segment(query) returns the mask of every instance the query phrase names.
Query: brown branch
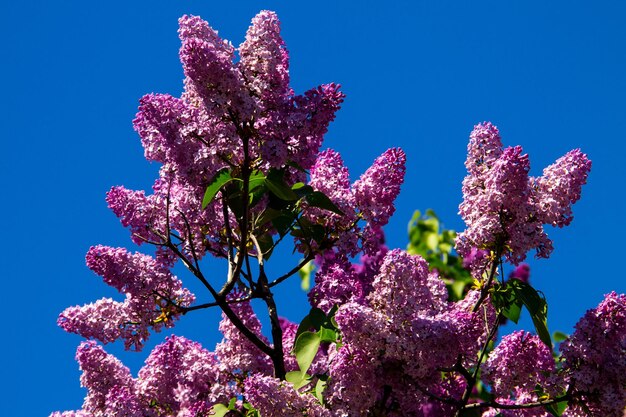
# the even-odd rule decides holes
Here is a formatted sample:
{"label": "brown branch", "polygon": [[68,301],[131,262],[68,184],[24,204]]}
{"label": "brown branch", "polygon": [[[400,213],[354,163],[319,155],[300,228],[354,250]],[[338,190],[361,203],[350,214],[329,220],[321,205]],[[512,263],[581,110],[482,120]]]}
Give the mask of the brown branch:
{"label": "brown branch", "polygon": [[264,268],[264,262],[262,250],[254,234],[251,234],[250,237],[256,247],[257,259],[259,266],[259,277],[258,281],[261,297],[267,305],[268,312],[270,319],[272,330],[271,329],[273,343],[274,347],[273,352],[270,356],[274,366],[275,377],[284,380],[286,373],[284,361],[283,345],[282,340],[283,334],[278,316],[276,304],[272,294]]}
{"label": "brown branch", "polygon": [[275,286],[279,284],[300,271],[304,267],[312,260],[314,259],[315,255],[310,252],[299,264],[283,275],[268,284],[270,288]]}

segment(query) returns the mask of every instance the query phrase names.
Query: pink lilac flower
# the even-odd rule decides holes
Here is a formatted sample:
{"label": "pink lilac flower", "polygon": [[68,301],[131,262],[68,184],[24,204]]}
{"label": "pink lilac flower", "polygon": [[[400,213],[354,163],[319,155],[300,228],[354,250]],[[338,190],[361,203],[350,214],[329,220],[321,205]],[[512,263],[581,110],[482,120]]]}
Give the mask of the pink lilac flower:
{"label": "pink lilac flower", "polygon": [[[574,333],[559,346],[564,360],[563,369],[573,394],[595,415],[610,417],[621,417],[626,406],[626,354],[626,295],[613,292],[606,295],[603,301],[594,309],[588,310],[576,325]],[[576,417],[585,415],[584,407],[575,401],[566,412],[569,417]]]}
{"label": "pink lilac flower", "polygon": [[340,108],[345,96],[340,90],[340,85],[332,83],[310,89],[303,94],[293,97],[289,106],[290,110],[285,119],[285,131],[289,152],[289,159],[305,169],[310,169],[314,164],[324,136],[328,129],[329,125],[335,118],[336,113]]}
{"label": "pink lilac flower", "polygon": [[160,264],[152,257],[138,253],[132,254],[123,248],[115,248],[98,245],[90,248],[86,257],[87,265],[95,272],[103,277],[104,281],[126,295],[126,299],[122,304],[107,298],[81,307],[70,307],[59,316],[58,323],[66,331],[80,334],[86,337],[93,337],[105,343],[111,342],[119,338],[124,340],[126,348],[140,350],[149,336],[149,327],[158,332],[164,327],[172,327],[174,319],[179,318],[180,312],[176,306],[187,307],[195,300],[194,295],[182,287],[181,281],[171,274],[167,265]]}
{"label": "pink lilac flower", "polygon": [[527,283],[529,282],[530,274],[530,268],[528,264],[524,263],[523,263],[519,265],[512,271],[511,272],[509,276],[510,279],[516,279],[521,281]]}
{"label": "pink lilac flower", "polygon": [[239,67],[244,78],[248,90],[255,96],[260,98],[266,109],[274,109],[285,102],[288,97],[293,94],[289,86],[289,56],[283,40],[280,35],[280,23],[277,16],[274,12],[263,10],[252,19],[252,24],[246,33],[246,40],[239,46],[239,54],[240,58]]}
{"label": "pink lilac flower", "polygon": [[[539,407],[524,408],[518,409],[508,409],[488,408],[482,415],[482,417],[549,417],[553,415],[546,411],[544,407],[539,406]],[[505,405],[519,405],[531,403],[537,400],[536,395],[529,393],[524,393],[514,400],[507,398],[499,398],[498,403]]]}
{"label": "pink lilac flower", "polygon": [[183,30],[191,24],[197,25],[198,18],[191,16],[183,16],[179,21],[181,28],[179,32],[182,44],[180,51],[180,57],[184,72],[207,108],[219,108],[221,113],[227,115],[229,111],[234,112],[242,119],[248,119],[255,110],[255,102],[245,89],[243,78],[233,64],[232,50],[224,47],[224,42],[212,33],[208,36],[207,32]]}
{"label": "pink lilac flower", "polygon": [[220,374],[217,361],[212,353],[204,349],[199,343],[177,336],[171,336],[153,350],[138,375],[138,392],[145,403],[153,404],[161,409],[176,411],[200,402],[208,402],[212,404],[220,402],[227,402],[234,393],[230,392],[225,380]]}
{"label": "pink lilac flower", "polygon": [[483,377],[486,382],[491,385],[494,394],[502,398],[508,398],[511,392],[532,392],[538,384],[545,388],[548,381],[548,376],[555,371],[555,364],[551,349],[542,342],[539,337],[524,331],[517,331],[511,334],[506,335],[491,353],[483,368]]}
{"label": "pink lilac flower", "polygon": [[329,358],[330,367],[329,372],[331,376],[325,396],[334,415],[341,416],[365,416],[369,411],[383,396],[383,370],[380,360],[359,349],[359,347],[344,344],[337,352],[333,352]]}
{"label": "pink lilac flower", "polygon": [[440,312],[447,304],[447,290],[444,283],[435,275],[430,274],[428,265],[424,259],[419,256],[411,255],[399,249],[393,249],[386,254],[378,274],[374,279],[372,292],[369,296],[369,301],[373,308],[379,311],[383,311],[392,319],[401,319],[421,311]]}
{"label": "pink lilac flower", "polygon": [[114,386],[108,393],[106,397],[106,407],[103,415],[107,417],[140,417],[155,416],[154,412],[146,412],[145,407],[145,403],[141,403],[133,389],[125,386]]}
{"label": "pink lilac flower", "polygon": [[304,416],[313,417],[331,417],[330,412],[322,406],[314,396],[308,393],[302,394],[295,390],[291,384],[273,377],[257,374],[252,374],[244,381],[244,390],[247,401],[260,412],[262,416],[300,417]]}
{"label": "pink lilac flower", "polygon": [[350,182],[349,173],[339,153],[330,148],[319,153],[310,173],[309,185],[317,191],[324,193],[343,213],[343,215],[336,214],[319,208],[309,207],[305,208],[305,215],[309,220],[322,225],[333,232],[336,242],[334,246],[336,250],[348,256],[356,256],[358,239],[355,230],[356,217],[354,197],[350,189]]}
{"label": "pink lilac flower", "polygon": [[400,190],[400,187],[404,180],[406,159],[405,153],[399,148],[391,148],[378,157],[370,168],[354,183],[353,187],[356,204],[364,218],[373,226],[381,226],[386,224],[388,220],[395,210],[394,202]]}
{"label": "pink lilac flower", "polygon": [[[88,392],[83,405],[83,410],[97,416],[107,417],[106,410],[112,407],[111,401],[119,401],[116,395],[109,395],[118,390],[118,394],[133,397],[136,392],[135,382],[132,377],[128,368],[123,365],[118,359],[107,353],[93,341],[81,343],[76,352],[76,358],[80,366],[82,373],[80,380],[83,387],[87,388]],[[133,404],[134,400],[128,400],[127,404]]]}
{"label": "pink lilac flower", "polygon": [[355,272],[364,296],[369,295],[373,289],[373,282],[380,269],[380,268],[389,249],[384,243],[384,235],[381,229],[378,229],[376,237],[366,240],[371,243],[371,247],[362,254],[359,259],[360,264],[353,264],[352,268]]}
{"label": "pink lilac flower", "polygon": [[560,158],[553,164],[545,168],[541,177],[530,179],[537,215],[544,224],[550,224],[554,226],[562,227],[570,224],[573,219],[571,206],[580,199],[582,186],[586,183],[592,163],[579,149],[575,149]]}
{"label": "pink lilac flower", "polygon": [[364,293],[357,275],[352,269],[350,263],[340,258],[334,262],[325,262],[315,274],[315,285],[309,293],[309,300],[312,306],[317,307],[327,312],[336,305],[340,305],[352,300],[360,300],[364,298]]}
{"label": "pink lilac flower", "polygon": [[536,257],[548,258],[552,250],[552,243],[542,228],[544,224],[565,225],[571,221],[571,204],[577,201],[591,165],[586,156],[577,150],[569,153],[544,171],[544,176],[537,179],[529,178],[528,173],[530,167],[527,155],[523,155],[520,147],[503,149],[498,130],[489,123],[476,125],[470,137],[466,167],[469,172],[463,182],[464,201],[458,208],[468,228],[457,237],[457,249],[462,256],[468,256],[472,249],[496,249],[504,254],[508,260],[515,264],[522,262],[529,250],[536,249]]}
{"label": "pink lilac flower", "polygon": [[[111,343],[121,338],[130,339],[133,332],[133,326],[129,313],[128,304],[116,301],[110,298],[104,298],[93,303],[87,304],[83,306],[75,306],[66,308],[60,315],[57,322],[59,326],[68,332],[76,333],[88,339],[96,339],[104,343]],[[130,334],[126,333],[130,330]]]}

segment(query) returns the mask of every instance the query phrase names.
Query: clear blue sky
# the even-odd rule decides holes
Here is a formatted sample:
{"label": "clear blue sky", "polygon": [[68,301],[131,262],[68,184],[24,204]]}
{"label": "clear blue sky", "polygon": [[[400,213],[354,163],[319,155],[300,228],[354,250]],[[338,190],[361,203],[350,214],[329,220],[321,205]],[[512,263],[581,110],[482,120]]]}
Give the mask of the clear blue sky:
{"label": "clear blue sky", "polygon": [[[626,200],[626,9],[623,1],[385,1],[162,1],[3,1],[0,6],[2,151],[0,155],[3,231],[0,252],[1,275],[6,291],[3,297],[4,329],[1,347],[4,399],[0,414],[10,416],[47,416],[51,411],[80,408],[84,394],[73,355],[80,338],[63,333],[54,323],[59,312],[69,305],[81,304],[115,294],[84,266],[84,255],[91,244],[129,245],[128,233],[106,207],[104,194],[113,184],[142,189],[150,188],[158,166],[147,163],[131,123],[140,97],[148,92],[180,93],[183,79],[178,59],[177,18],[184,13],[199,14],[236,45],[242,41],[250,19],[261,9],[277,10],[283,24],[283,34],[291,54],[291,76],[297,93],[324,82],[341,82],[347,98],[324,144],[341,152],[355,180],[386,147],[401,146],[408,155],[407,177],[394,217],[387,229],[390,247],[405,247],[407,223],[414,209],[434,208],[449,228],[463,229],[457,213],[467,138],[474,124],[488,119],[499,127],[506,145],[521,144],[530,155],[533,174],[572,148],[581,147],[594,162],[592,172],[570,228],[548,231],[556,246],[551,260],[531,263],[533,284],[544,291],[550,303],[550,329],[569,331],[578,318],[612,289],[626,293],[620,237],[626,225],[623,217]],[[180,322],[175,331],[200,341],[211,350],[217,339],[217,312],[201,312]],[[281,294],[282,312],[294,321],[304,314],[304,296],[294,283]],[[117,345],[108,347],[136,372],[148,353],[126,353]],[[155,335],[149,347],[162,340],[162,335]]]}

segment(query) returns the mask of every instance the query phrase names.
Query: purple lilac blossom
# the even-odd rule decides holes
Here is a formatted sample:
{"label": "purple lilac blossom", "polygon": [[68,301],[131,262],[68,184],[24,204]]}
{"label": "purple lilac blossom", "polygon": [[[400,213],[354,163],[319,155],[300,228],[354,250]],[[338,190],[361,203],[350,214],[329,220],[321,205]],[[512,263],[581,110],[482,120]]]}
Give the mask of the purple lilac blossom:
{"label": "purple lilac blossom", "polygon": [[575,149],[560,158],[553,164],[544,169],[542,177],[531,178],[531,186],[534,192],[534,202],[538,217],[545,224],[562,227],[570,224],[573,219],[571,206],[580,199],[582,186],[586,183],[592,163],[579,149]]}
{"label": "purple lilac blossom", "polygon": [[341,258],[333,262],[324,262],[315,275],[315,285],[311,290],[308,295],[311,306],[319,308],[326,312],[330,310],[336,305],[340,305],[352,300],[362,300],[364,296],[361,282],[349,263]]}
{"label": "purple lilac blossom", "polygon": [[528,283],[530,278],[530,267],[527,263],[522,263],[519,265],[512,271],[511,272],[509,276],[510,279],[516,279],[521,281],[525,283]]}
{"label": "purple lilac blossom", "polygon": [[373,164],[353,185],[354,196],[355,202],[363,217],[372,226],[382,226],[386,224],[391,216],[395,211],[394,201],[399,193],[400,187],[404,180],[406,159],[405,153],[399,148],[391,148],[386,151],[375,160]]}
{"label": "purple lilac blossom", "polygon": [[537,384],[547,389],[548,376],[555,371],[555,363],[551,349],[542,342],[539,337],[524,331],[517,331],[504,337],[492,352],[483,367],[483,377],[487,383],[491,385],[494,394],[500,398],[509,398],[511,393],[530,392],[534,391]]}
{"label": "purple lilac blossom", "polygon": [[146,360],[144,367],[139,372],[137,385],[139,394],[144,402],[152,404],[160,409],[176,412],[200,402],[207,402],[211,405],[221,402],[227,402],[234,393],[230,391],[225,379],[220,375],[217,361],[212,353],[204,349],[199,343],[191,341],[183,337],[169,336],[165,342],[157,346]]}
{"label": "purple lilac blossom", "polygon": [[356,232],[356,218],[354,197],[350,189],[350,182],[349,173],[339,153],[330,148],[319,153],[310,173],[309,185],[317,191],[324,193],[343,213],[343,215],[332,213],[328,211],[313,207],[306,207],[305,216],[314,223],[320,224],[333,231],[333,236],[336,240],[334,247],[340,253],[349,256],[355,256],[358,250],[357,246],[358,240]]}
{"label": "purple lilac blossom", "polygon": [[[612,417],[621,417],[626,407],[626,321],[626,295],[613,292],[606,295],[603,301],[594,309],[588,310],[575,327],[575,332],[560,345],[563,361],[563,369],[571,390],[579,401],[587,407],[593,415]],[[567,410],[565,415],[569,417],[586,416],[585,407],[575,401]]]}
{"label": "purple lilac blossom", "polygon": [[252,95],[260,98],[264,108],[268,110],[277,110],[293,93],[289,86],[289,56],[283,40],[280,35],[280,23],[277,16],[274,12],[263,10],[252,19],[252,23],[246,34],[246,40],[240,45],[239,50],[240,59],[239,66],[248,89]]}
{"label": "purple lilac blossom", "polygon": [[473,248],[482,249],[496,249],[502,252],[510,262],[517,264],[524,260],[529,250],[536,249],[536,257],[548,258],[552,250],[552,242],[542,228],[544,224],[563,226],[571,221],[571,204],[577,201],[591,165],[586,156],[577,150],[571,152],[546,169],[542,177],[534,179],[528,177],[529,164],[527,155],[523,155],[520,147],[503,149],[498,130],[488,122],[476,126],[470,137],[466,167],[469,172],[463,182],[464,201],[458,208],[468,228],[457,237],[457,249],[462,256],[467,256]]}
{"label": "purple lilac blossom", "polygon": [[261,416],[300,417],[304,416],[313,417],[331,417],[331,412],[320,405],[318,401],[312,395],[306,394],[300,394],[292,385],[271,376],[257,374],[253,374],[247,377],[244,384],[244,390],[247,401],[260,412]]}
{"label": "purple lilac blossom", "polygon": [[80,378],[81,386],[87,388],[88,392],[83,405],[83,410],[97,416],[106,417],[107,408],[111,407],[110,400],[114,398],[108,395],[116,388],[119,389],[124,388],[125,395],[136,395],[136,386],[128,368],[123,365],[117,358],[107,353],[93,341],[81,343],[76,352],[76,358],[83,373]]}
{"label": "purple lilac blossom", "polygon": [[127,296],[123,304],[107,298],[81,307],[70,307],[59,316],[58,323],[66,331],[97,339],[104,343],[112,342],[119,338],[123,339],[127,349],[141,350],[143,344],[149,337],[149,327],[158,332],[164,327],[172,327],[180,312],[176,306],[187,307],[195,300],[194,295],[182,287],[182,282],[170,273],[168,266],[160,264],[152,257],[138,253],[132,254],[123,248],[113,248],[99,245],[89,249],[86,258],[87,265],[107,283]]}

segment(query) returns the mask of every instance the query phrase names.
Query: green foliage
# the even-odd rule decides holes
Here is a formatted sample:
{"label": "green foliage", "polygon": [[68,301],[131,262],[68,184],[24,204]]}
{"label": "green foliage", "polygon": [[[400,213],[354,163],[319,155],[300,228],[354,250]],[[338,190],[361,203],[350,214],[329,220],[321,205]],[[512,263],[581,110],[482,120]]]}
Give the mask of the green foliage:
{"label": "green foliage", "polygon": [[523,306],[528,310],[536,330],[537,334],[540,338],[548,347],[552,348],[552,342],[547,325],[547,311],[548,307],[545,297],[531,286],[526,283],[516,279],[511,279],[503,284],[496,284],[491,290],[491,298],[495,308],[507,318],[517,323]]}
{"label": "green foliage", "polygon": [[[299,367],[299,371],[293,371],[288,373],[286,378],[288,382],[292,383],[297,390],[312,381],[313,377],[307,373],[322,343],[340,343],[340,334],[334,318],[337,308],[335,307],[326,315],[320,308],[312,308],[307,316],[304,317],[300,324],[296,333],[296,337],[293,349]],[[322,384],[319,380],[323,376],[317,376],[318,382],[314,388],[315,393],[319,392],[320,397],[325,385],[326,378]]]}
{"label": "green foliage", "polygon": [[462,259],[454,253],[454,247],[456,231],[442,228],[436,213],[432,209],[428,209],[423,216],[419,210],[415,211],[408,227],[409,243],[406,251],[411,254],[417,254],[423,257],[428,263],[431,270],[436,269],[448,287],[450,301],[456,301],[463,298],[472,281],[470,274],[462,265]]}
{"label": "green foliage", "polygon": [[311,284],[311,276],[315,269],[315,264],[311,261],[310,261],[301,268],[298,272],[301,282],[301,290],[308,292],[310,288]]}
{"label": "green foliage", "polygon": [[204,195],[202,203],[202,208],[205,209],[214,199],[217,194],[223,186],[235,179],[231,175],[231,171],[227,169],[222,169],[216,174],[207,188]]}
{"label": "green foliage", "polygon": [[228,405],[220,404],[216,404],[212,407],[211,412],[212,412],[211,417],[224,417],[229,413],[234,414],[245,417],[261,417],[260,414],[250,403],[246,402],[243,403],[243,410],[239,410],[236,405],[237,401],[237,398],[232,398]]}

